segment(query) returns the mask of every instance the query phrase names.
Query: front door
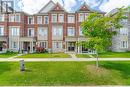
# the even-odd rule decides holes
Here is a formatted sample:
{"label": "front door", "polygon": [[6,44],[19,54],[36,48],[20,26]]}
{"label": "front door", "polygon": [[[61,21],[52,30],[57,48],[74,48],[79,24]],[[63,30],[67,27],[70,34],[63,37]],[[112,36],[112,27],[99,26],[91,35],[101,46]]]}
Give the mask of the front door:
{"label": "front door", "polygon": [[4,44],[1,42],[0,43],[0,51],[2,51],[3,47],[2,45]]}
{"label": "front door", "polygon": [[75,51],[75,42],[68,42],[68,51]]}

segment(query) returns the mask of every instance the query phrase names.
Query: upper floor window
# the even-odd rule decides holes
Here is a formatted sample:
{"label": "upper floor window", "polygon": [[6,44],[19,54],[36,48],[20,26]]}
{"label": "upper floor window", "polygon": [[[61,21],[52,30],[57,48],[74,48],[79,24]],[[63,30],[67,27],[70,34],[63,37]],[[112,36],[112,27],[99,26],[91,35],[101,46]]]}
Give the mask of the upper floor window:
{"label": "upper floor window", "polygon": [[20,22],[20,14],[15,14],[15,22]]}
{"label": "upper floor window", "polygon": [[59,27],[53,27],[53,36],[62,36],[63,34],[63,29]]}
{"label": "upper floor window", "polygon": [[123,35],[128,35],[128,29],[126,28],[120,28],[120,34]]}
{"label": "upper floor window", "polygon": [[128,48],[128,41],[121,41],[120,47],[123,48]]}
{"label": "upper floor window", "polygon": [[28,37],[34,37],[34,28],[28,28]]}
{"label": "upper floor window", "polygon": [[68,15],[68,23],[74,23],[75,21],[75,16],[73,15]]}
{"label": "upper floor window", "polygon": [[20,22],[20,14],[10,14],[9,17],[9,21],[12,22]]}
{"label": "upper floor window", "polygon": [[75,31],[74,27],[68,27],[68,36],[75,36]]}
{"label": "upper floor window", "polygon": [[0,26],[0,36],[3,36],[4,34],[4,26]]}
{"label": "upper floor window", "polygon": [[17,27],[11,27],[11,35],[14,36],[19,36],[20,34],[19,30],[20,31],[21,30]]}
{"label": "upper floor window", "polygon": [[80,26],[79,28],[79,35],[82,36],[83,36],[82,28]]}
{"label": "upper floor window", "polygon": [[87,13],[85,13],[85,18],[86,20],[89,14]]}
{"label": "upper floor window", "polygon": [[28,24],[34,24],[34,17],[28,17]]}
{"label": "upper floor window", "polygon": [[4,14],[0,14],[0,22],[4,21]]}
{"label": "upper floor window", "polygon": [[59,14],[59,19],[58,17],[59,21],[59,22],[63,22],[64,20],[64,14]]}
{"label": "upper floor window", "polygon": [[38,35],[41,36],[47,36],[47,29],[42,28],[44,27],[39,27],[38,30]]}
{"label": "upper floor window", "polygon": [[57,22],[57,14],[52,14],[52,22]]}
{"label": "upper floor window", "polygon": [[44,24],[48,24],[48,16],[44,16]]}
{"label": "upper floor window", "polygon": [[42,16],[37,16],[37,24],[42,24]]}
{"label": "upper floor window", "polygon": [[79,15],[79,22],[83,22],[84,20],[84,15],[85,14],[81,13]]}

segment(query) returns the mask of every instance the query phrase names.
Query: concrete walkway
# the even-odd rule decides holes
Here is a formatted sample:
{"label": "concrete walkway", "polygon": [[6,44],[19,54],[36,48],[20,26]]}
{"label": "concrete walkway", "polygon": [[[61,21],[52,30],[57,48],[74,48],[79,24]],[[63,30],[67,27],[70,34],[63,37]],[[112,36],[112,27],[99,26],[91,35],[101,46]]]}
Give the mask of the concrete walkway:
{"label": "concrete walkway", "polygon": [[[59,62],[72,61],[80,62],[81,61],[96,61],[96,58],[11,58],[13,59],[9,58],[0,58],[0,62],[7,62],[5,61],[10,62],[14,62],[22,60],[29,62],[49,62],[50,61],[55,62]],[[99,58],[99,61],[130,61],[130,58]]]}
{"label": "concrete walkway", "polygon": [[73,53],[74,54],[68,54],[72,57],[70,58],[77,58],[77,56]]}

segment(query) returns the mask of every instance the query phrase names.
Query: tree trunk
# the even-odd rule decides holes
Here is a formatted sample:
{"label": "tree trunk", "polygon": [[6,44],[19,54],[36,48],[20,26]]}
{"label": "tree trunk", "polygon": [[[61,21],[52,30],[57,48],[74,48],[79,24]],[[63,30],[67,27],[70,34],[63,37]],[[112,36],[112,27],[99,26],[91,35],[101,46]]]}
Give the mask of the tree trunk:
{"label": "tree trunk", "polygon": [[97,58],[96,62],[96,66],[98,69],[99,65],[98,54],[97,52],[96,56],[96,60]]}

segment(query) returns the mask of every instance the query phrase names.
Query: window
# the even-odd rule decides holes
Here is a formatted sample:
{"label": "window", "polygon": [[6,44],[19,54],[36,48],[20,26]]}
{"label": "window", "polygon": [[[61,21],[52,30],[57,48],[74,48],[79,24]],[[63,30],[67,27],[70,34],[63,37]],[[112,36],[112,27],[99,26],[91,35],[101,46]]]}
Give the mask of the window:
{"label": "window", "polygon": [[20,22],[20,14],[16,14],[15,17],[15,22]]}
{"label": "window", "polygon": [[20,14],[10,14],[9,17],[9,22],[20,22]]}
{"label": "window", "polygon": [[34,24],[34,18],[32,17],[28,17],[28,24]]}
{"label": "window", "polygon": [[68,23],[74,23],[75,19],[75,16],[73,15],[68,15]]}
{"label": "window", "polygon": [[12,48],[17,48],[17,43],[16,42],[12,42]]}
{"label": "window", "polygon": [[40,47],[45,48],[47,48],[47,42],[41,42],[40,45]]}
{"label": "window", "polygon": [[0,22],[4,21],[4,14],[0,14]]}
{"label": "window", "polygon": [[14,36],[19,36],[19,30],[21,30],[17,27],[12,27],[11,30],[11,35]]}
{"label": "window", "polygon": [[43,29],[43,27],[39,27],[38,30],[38,35],[41,36],[47,36],[47,29]]}
{"label": "window", "polygon": [[82,36],[83,36],[82,28],[80,26],[79,31],[79,35]]}
{"label": "window", "polygon": [[9,22],[14,22],[14,15],[10,14],[9,17]]}
{"label": "window", "polygon": [[44,16],[44,24],[48,24],[48,16]]}
{"label": "window", "polygon": [[62,36],[63,34],[63,29],[59,27],[54,27],[53,30],[53,36]]}
{"label": "window", "polygon": [[126,28],[121,28],[120,30],[120,34],[123,35],[128,35],[128,29]]}
{"label": "window", "polygon": [[121,41],[121,48],[128,48],[128,41]]}
{"label": "window", "polygon": [[53,48],[56,49],[62,49],[62,42],[53,42]]}
{"label": "window", "polygon": [[68,36],[75,36],[75,29],[73,27],[69,27],[68,30]]}
{"label": "window", "polygon": [[85,18],[86,20],[89,14],[87,13],[85,13]]}
{"label": "window", "polygon": [[56,14],[52,14],[52,22],[57,22],[57,15]]}
{"label": "window", "polygon": [[42,24],[42,16],[38,16],[37,19],[37,24]]}
{"label": "window", "polygon": [[4,27],[0,26],[0,36],[3,36],[4,34]]}
{"label": "window", "polygon": [[84,20],[84,15],[85,14],[81,13],[79,15],[79,22],[85,21]]}
{"label": "window", "polygon": [[34,37],[34,28],[28,28],[28,37]]}
{"label": "window", "polygon": [[63,22],[64,20],[64,15],[63,14],[59,14],[59,22]]}

